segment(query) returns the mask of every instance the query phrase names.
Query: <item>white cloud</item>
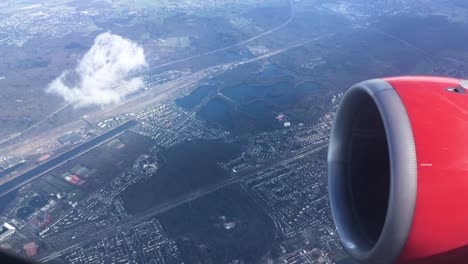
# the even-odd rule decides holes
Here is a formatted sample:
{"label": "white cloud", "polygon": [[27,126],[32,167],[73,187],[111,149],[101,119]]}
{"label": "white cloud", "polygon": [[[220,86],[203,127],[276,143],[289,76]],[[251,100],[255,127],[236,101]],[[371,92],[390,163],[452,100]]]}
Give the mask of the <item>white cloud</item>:
{"label": "white cloud", "polygon": [[77,67],[73,70],[63,72],[60,76],[50,83],[46,91],[52,93],[62,96],[67,102],[75,104],[76,107],[92,105],[96,105],[116,103],[120,101],[126,92],[143,87],[143,80],[140,78],[124,78],[130,73],[147,67],[143,48],[130,40],[114,34],[108,33],[103,33],[97,36],[92,47],[83,57],[79,62]]}

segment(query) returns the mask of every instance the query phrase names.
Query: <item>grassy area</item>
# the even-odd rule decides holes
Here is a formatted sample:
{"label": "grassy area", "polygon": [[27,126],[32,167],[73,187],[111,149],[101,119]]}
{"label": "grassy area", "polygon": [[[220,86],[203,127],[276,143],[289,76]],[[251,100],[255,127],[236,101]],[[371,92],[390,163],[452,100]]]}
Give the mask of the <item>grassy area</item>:
{"label": "grassy area", "polygon": [[37,181],[34,186],[35,190],[49,194],[53,194],[63,191],[59,188],[56,188],[58,187],[52,185],[48,182],[44,180],[39,180],[41,181]]}
{"label": "grassy area", "polygon": [[50,216],[51,214],[52,219],[55,219],[59,217],[64,211],[61,207],[57,206],[55,206],[54,209],[49,212]]}
{"label": "grassy area", "polygon": [[53,186],[61,192],[67,192],[67,193],[71,192],[75,189],[77,188],[70,184],[69,184],[62,178],[57,177],[50,175],[49,175],[44,178],[44,181],[48,182],[49,184]]}
{"label": "grassy area", "polygon": [[81,165],[77,165],[75,166],[71,169],[70,170],[71,173],[76,174],[80,176],[86,176],[90,171],[89,169]]}
{"label": "grassy area", "polygon": [[116,138],[112,140],[108,143],[107,142],[107,146],[111,147],[115,147],[120,144],[121,144],[121,140],[118,138]]}

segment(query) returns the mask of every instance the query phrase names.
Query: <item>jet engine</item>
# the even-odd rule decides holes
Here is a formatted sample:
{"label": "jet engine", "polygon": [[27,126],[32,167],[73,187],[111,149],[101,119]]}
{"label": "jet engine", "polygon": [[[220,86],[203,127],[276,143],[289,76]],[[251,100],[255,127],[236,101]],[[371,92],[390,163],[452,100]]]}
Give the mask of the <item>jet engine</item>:
{"label": "jet engine", "polygon": [[339,106],[329,140],[328,161],[328,176],[330,203],[335,224],[343,246],[348,253],[360,263],[416,263],[427,264],[468,263],[468,104],[467,81],[450,78],[416,76],[412,77],[396,77],[370,80],[359,83],[350,88],[343,97]]}

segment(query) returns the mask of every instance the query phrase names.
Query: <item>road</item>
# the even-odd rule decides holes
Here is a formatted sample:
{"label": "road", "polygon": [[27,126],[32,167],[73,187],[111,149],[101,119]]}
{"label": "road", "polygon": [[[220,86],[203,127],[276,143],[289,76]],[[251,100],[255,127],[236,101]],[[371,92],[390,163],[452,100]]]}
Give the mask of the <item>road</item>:
{"label": "road", "polygon": [[[208,77],[210,77],[236,67],[268,58],[279,54],[291,49],[296,48],[308,43],[332,36],[333,34],[326,35],[300,41],[291,44],[285,47],[274,50],[250,59],[226,63],[212,66],[193,73],[180,79],[169,82],[162,85],[157,88],[151,89],[123,101],[119,104],[109,106],[91,113],[87,114],[87,120],[96,123],[105,119],[121,114],[140,111],[146,107],[166,101],[171,97],[174,97],[174,93],[179,90],[195,85],[200,81]],[[82,118],[56,127],[52,129],[46,129],[35,135],[29,135],[19,141],[20,138],[16,138],[17,143],[9,142],[9,146],[1,146],[4,142],[0,142],[0,151],[16,156],[25,156],[33,154],[40,154],[37,150],[48,148],[47,146],[52,145],[56,138],[68,132],[77,130],[86,125]],[[56,149],[49,149],[47,151],[56,151]]]}
{"label": "road", "polygon": [[60,256],[61,254],[78,247],[83,246],[91,242],[104,237],[114,232],[131,226],[144,220],[166,211],[174,208],[203,196],[221,189],[236,183],[245,178],[253,176],[256,174],[274,167],[284,165],[291,162],[305,157],[313,153],[315,153],[327,147],[329,143],[324,143],[320,145],[308,148],[297,153],[294,153],[282,159],[275,161],[263,166],[242,173],[242,174],[206,188],[206,189],[190,193],[177,199],[152,208],[143,213],[134,216],[121,222],[119,225],[112,225],[92,235],[92,237],[82,240],[50,255],[44,257],[39,260],[41,262],[46,262],[54,259]]}
{"label": "road", "polygon": [[[196,85],[200,80],[223,72],[230,69],[246,64],[251,63],[277,55],[291,49],[299,47],[307,43],[313,42],[332,35],[332,34],[321,36],[311,39],[300,41],[287,46],[258,56],[247,60],[231,62],[213,66],[194,73],[179,80],[173,81],[165,84],[160,87],[138,95],[127,100],[121,104],[108,107],[88,115],[87,120],[97,123],[99,120],[103,120],[121,114],[132,112],[136,113],[147,107],[160,103],[168,99],[168,97],[173,96],[173,92],[191,86]],[[85,125],[83,119],[52,129],[27,140],[15,144],[0,150],[8,153],[19,155],[25,155],[30,154],[46,145],[50,144],[49,140],[55,141],[55,138],[67,132],[76,130]],[[17,178],[17,176],[7,180],[4,184]],[[30,167],[25,167],[28,169],[34,169]]]}
{"label": "road", "polygon": [[[227,50],[244,45],[248,43],[270,34],[286,26],[294,19],[295,15],[295,11],[293,3],[293,0],[288,0],[288,3],[290,11],[290,16],[286,21],[279,25],[266,31],[247,39],[232,45],[213,50],[207,52],[176,60],[144,69],[144,70],[137,71],[130,74],[121,79],[122,80],[129,77],[142,74],[143,73],[168,66],[182,62],[192,60],[204,56]],[[53,112],[36,123],[20,132],[7,136],[6,138],[0,139],[0,144],[7,143],[12,140],[20,137],[29,131],[33,129],[46,121],[50,118],[67,108],[72,103],[68,103],[63,105],[58,109]],[[119,84],[113,87],[118,88]]]}
{"label": "road", "polygon": [[161,68],[182,62],[198,58],[204,56],[227,50],[244,45],[248,43],[258,39],[266,35],[268,35],[286,26],[294,19],[295,15],[295,11],[294,7],[293,0],[288,0],[288,4],[290,9],[290,16],[286,21],[281,24],[277,26],[252,37],[232,45],[210,51],[192,56],[177,60],[162,64],[158,65],[133,73],[129,76],[141,74],[141,73]]}
{"label": "road", "polygon": [[42,176],[70,161],[100,146],[121,135],[135,124],[138,123],[134,120],[132,120],[124,123],[79,145],[39,165],[15,178],[15,179],[0,185],[0,197],[1,197],[17,189]]}

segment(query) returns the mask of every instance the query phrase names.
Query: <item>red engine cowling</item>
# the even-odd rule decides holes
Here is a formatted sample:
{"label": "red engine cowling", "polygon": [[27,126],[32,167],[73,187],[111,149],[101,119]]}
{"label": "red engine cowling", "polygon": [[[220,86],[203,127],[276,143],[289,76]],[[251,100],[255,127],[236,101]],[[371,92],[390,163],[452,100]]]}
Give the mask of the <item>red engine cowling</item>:
{"label": "red engine cowling", "polygon": [[330,137],[328,159],[330,202],[335,223],[343,245],[350,255],[359,261],[371,263],[468,263],[468,89],[468,83],[456,79],[435,77],[395,77],[367,81],[357,84],[348,90],[341,102]]}

